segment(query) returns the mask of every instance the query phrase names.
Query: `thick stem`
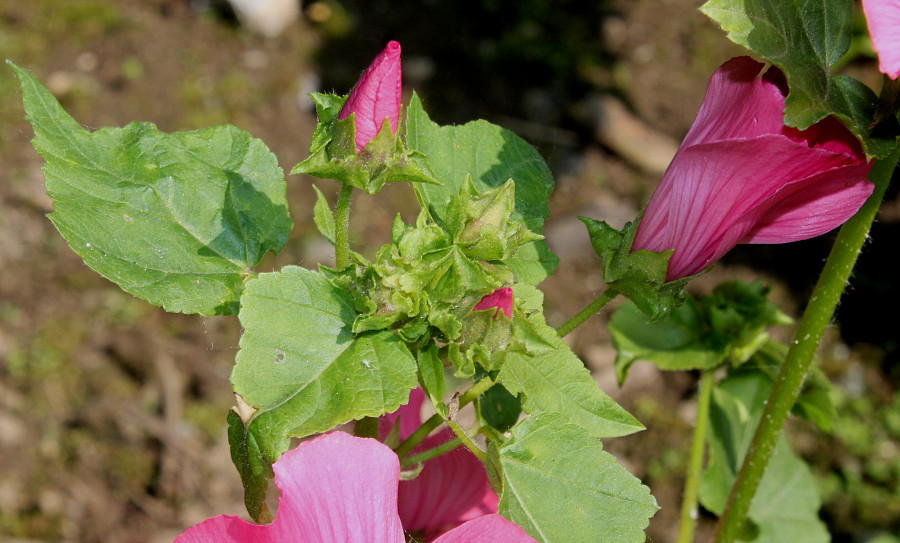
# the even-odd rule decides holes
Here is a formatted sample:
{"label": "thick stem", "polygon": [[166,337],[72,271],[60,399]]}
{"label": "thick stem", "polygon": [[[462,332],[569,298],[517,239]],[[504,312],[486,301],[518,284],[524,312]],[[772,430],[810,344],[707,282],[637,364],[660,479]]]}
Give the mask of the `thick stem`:
{"label": "thick stem", "polygon": [[350,211],[353,187],[347,183],[342,183],[338,197],[335,214],[335,265],[337,269],[342,269],[348,266],[350,262],[349,231]]}
{"label": "thick stem", "polygon": [[697,510],[699,483],[702,472],[706,447],[706,437],[709,420],[709,411],[711,394],[714,382],[712,369],[702,372],[699,385],[696,420],[690,454],[688,470],[684,487],[678,538],[676,543],[691,543],[693,539],[696,521],[698,514]]}
{"label": "thick stem", "polygon": [[433,448],[401,459],[401,467],[407,467],[421,463],[446,453],[450,452],[458,447],[463,442],[458,438],[454,438]]}
{"label": "thick stem", "polygon": [[716,543],[733,543],[740,533],[754,496],[783,426],[799,394],[824,331],[830,321],[878,210],[900,154],[900,147],[896,146],[889,158],[876,161],[868,177],[875,185],[874,192],[861,209],[841,229],[795,333],[793,341],[773,386],[769,399],[717,527]]}
{"label": "thick stem", "polygon": [[599,311],[619,294],[617,291],[611,288],[606,288],[598,297],[569,320],[558,328],[557,332],[560,337],[565,337],[589,318]]}

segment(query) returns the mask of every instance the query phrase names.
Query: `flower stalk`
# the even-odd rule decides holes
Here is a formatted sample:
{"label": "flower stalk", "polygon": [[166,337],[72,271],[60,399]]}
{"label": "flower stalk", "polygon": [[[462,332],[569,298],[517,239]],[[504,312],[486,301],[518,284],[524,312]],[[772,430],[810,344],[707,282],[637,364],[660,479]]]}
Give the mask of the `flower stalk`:
{"label": "flower stalk", "polygon": [[714,380],[712,370],[707,370],[702,372],[700,379],[697,404],[697,412],[688,467],[682,500],[681,513],[677,543],[692,543],[698,514],[697,508],[700,478],[702,473],[706,448],[706,439],[708,428],[710,403]]}
{"label": "flower stalk", "polygon": [[343,269],[350,265],[349,227],[350,219],[350,214],[353,186],[347,183],[343,183],[340,190],[336,207],[335,216],[335,264],[337,269]]}
{"label": "flower stalk", "polygon": [[840,231],[796,331],[788,353],[776,379],[765,409],[716,529],[716,543],[732,543],[739,536],[755,493],[762,478],[783,426],[800,392],[825,329],[831,319],[879,208],[900,155],[900,146],[896,145],[890,157],[876,161],[868,177],[875,185],[874,192],[857,214],[847,221]]}
{"label": "flower stalk", "polygon": [[558,337],[564,337],[574,330],[603,308],[619,294],[615,289],[607,288],[593,301],[557,329]]}

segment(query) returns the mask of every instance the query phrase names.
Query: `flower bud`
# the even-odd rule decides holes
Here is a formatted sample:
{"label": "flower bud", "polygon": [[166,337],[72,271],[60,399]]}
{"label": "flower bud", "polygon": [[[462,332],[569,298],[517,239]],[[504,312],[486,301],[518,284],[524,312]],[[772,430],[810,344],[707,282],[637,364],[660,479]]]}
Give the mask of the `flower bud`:
{"label": "flower bud", "polygon": [[355,142],[358,153],[380,132],[387,118],[392,133],[397,132],[401,103],[401,45],[397,42],[392,40],[363,73],[351,92],[338,115],[338,120],[342,120],[354,115],[356,131]]}

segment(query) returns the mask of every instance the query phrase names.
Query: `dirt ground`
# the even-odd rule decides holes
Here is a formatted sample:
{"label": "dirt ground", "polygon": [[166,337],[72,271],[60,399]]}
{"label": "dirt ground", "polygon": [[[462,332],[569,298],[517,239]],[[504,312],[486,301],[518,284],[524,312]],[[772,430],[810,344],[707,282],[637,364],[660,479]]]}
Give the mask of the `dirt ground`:
{"label": "dirt ground", "polygon": [[[390,38],[403,42],[407,88],[416,87],[436,121],[459,122],[482,116],[519,132],[545,152],[558,179],[545,234],[561,261],[558,272],[544,283],[550,324],[560,324],[602,288],[597,261],[577,216],[586,215],[620,225],[637,214],[699,106],[709,74],[723,61],[742,52],[696,10],[698,0],[613,0],[588,8],[575,1],[521,3],[485,0],[467,8],[434,3],[322,1],[305,5],[302,18],[277,39],[253,35],[209,2],[173,0],[0,0],[0,55],[28,69],[45,82],[77,120],[90,128],[149,120],[168,132],[230,122],[268,143],[286,171],[305,157],[314,123],[306,91],[347,91],[366,62]],[[170,541],[188,526],[223,512],[245,516],[239,478],[230,461],[224,417],[233,402],[229,381],[240,330],[236,319],[171,315],[125,293],[84,266],[44,217],[53,207],[42,189],[41,159],[31,148],[15,79],[7,68],[0,69],[0,508],[0,540],[15,542],[158,543]],[[900,531],[900,507],[895,502],[900,471],[897,320],[856,326],[875,304],[899,297],[878,256],[890,252],[899,213],[885,213],[873,242],[839,320],[850,324],[832,330],[822,354],[824,367],[836,384],[844,424],[830,436],[821,436],[804,423],[795,424],[795,444],[813,464],[826,500],[823,515],[838,541],[865,542],[876,534]],[[612,365],[614,354],[604,327],[607,310],[568,338],[595,374],[598,384],[649,427],[644,433],[606,442],[607,448],[650,487],[662,507],[647,532],[652,542],[673,542],[694,406],[695,377],[685,372],[662,374],[649,364],[637,363],[623,389],[616,385]],[[796,316],[828,249],[828,238],[781,249],[742,248],[691,288],[701,293],[726,278],[765,278],[782,310]],[[290,175],[288,197],[296,226],[285,249],[257,268],[264,271],[292,263],[310,267],[331,258],[329,246],[318,240],[311,225],[311,180]],[[393,212],[411,213],[414,198],[406,187],[389,187],[375,206],[371,197],[358,197],[352,217],[356,243],[370,251],[386,241]],[[872,82],[872,62],[862,59],[849,67]],[[709,537],[710,521],[702,518],[699,541]],[[319,182],[332,195],[336,187]]]}

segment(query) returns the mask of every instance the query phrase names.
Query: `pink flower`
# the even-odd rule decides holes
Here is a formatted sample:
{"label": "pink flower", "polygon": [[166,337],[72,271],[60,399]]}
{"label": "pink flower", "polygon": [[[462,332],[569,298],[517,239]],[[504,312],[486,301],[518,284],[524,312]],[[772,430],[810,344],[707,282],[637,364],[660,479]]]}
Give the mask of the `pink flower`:
{"label": "pink flower", "polygon": [[880,71],[886,74],[892,79],[900,78],[900,0],[862,0],[863,8],[874,48],[878,54]]}
{"label": "pink flower", "polygon": [[389,121],[392,132],[396,133],[399,121],[401,101],[401,64],[400,60],[401,46],[397,41],[390,41],[382,52],[378,55],[364,72],[351,92],[338,115],[338,119],[345,119],[354,114],[356,130],[356,148],[359,153],[380,131],[386,117]]}
{"label": "pink flower", "polygon": [[726,61],[713,75],[696,119],[645,210],[631,250],[674,251],[668,265],[666,281],[692,275],[711,265],[738,243],[783,243],[810,238],[830,231],[850,218],[871,194],[874,185],[865,179],[872,164],[867,163],[858,140],[836,119],[831,116],[803,131],[783,126],[784,97],[786,90],[783,74],[774,67],[758,78],[763,65],[745,56]]}
{"label": "pink flower", "polygon": [[502,287],[483,297],[474,307],[473,311],[496,308],[494,319],[499,315],[501,309],[507,318],[511,318],[513,299],[512,287]]}
{"label": "pink flower", "polygon": [[[461,447],[425,462],[422,470],[414,480],[400,481],[398,507],[403,526],[408,531],[420,532],[430,538],[451,527],[459,525],[468,520],[497,512],[498,498],[490,486],[484,465],[466,447]],[[425,398],[424,390],[417,388],[411,392],[409,402],[393,413],[383,416],[380,421],[380,433],[382,437],[386,436],[395,424],[399,424],[399,436],[401,440],[405,439],[421,425],[421,407]],[[426,438],[412,452],[419,452],[433,448],[453,438],[453,433],[448,427],[435,434]]]}
{"label": "pink flower", "polygon": [[[354,437],[342,432],[333,432],[302,443],[296,448],[286,453],[273,465],[276,483],[281,493],[276,519],[269,525],[254,525],[234,516],[223,515],[209,519],[189,529],[176,539],[174,543],[405,543],[405,537],[396,505],[400,465],[397,456],[386,446],[375,440]],[[460,526],[440,537],[435,543],[526,543],[534,541],[521,528],[497,515],[487,515]],[[432,489],[439,496],[442,489]]]}

